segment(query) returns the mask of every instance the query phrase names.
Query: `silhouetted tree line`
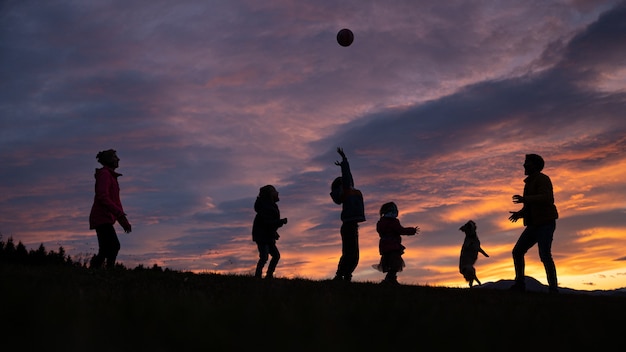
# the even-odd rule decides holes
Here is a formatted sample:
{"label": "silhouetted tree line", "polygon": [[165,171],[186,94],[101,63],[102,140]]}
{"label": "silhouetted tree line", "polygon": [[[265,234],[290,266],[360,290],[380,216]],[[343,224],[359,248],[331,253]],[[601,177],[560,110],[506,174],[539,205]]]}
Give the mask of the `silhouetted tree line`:
{"label": "silhouetted tree line", "polygon": [[35,251],[34,249],[28,250],[20,240],[16,246],[12,237],[9,237],[6,242],[0,240],[0,263],[10,263],[34,265],[57,265],[86,266],[86,263],[75,262],[70,256],[66,254],[63,246],[59,247],[58,251],[47,251],[43,244],[43,242]]}
{"label": "silhouetted tree line", "polygon": [[[6,242],[2,241],[2,236],[0,233],[0,264],[7,263],[29,265],[58,265],[78,267],[83,268],[87,268],[90,261],[85,260],[81,261],[72,259],[70,255],[67,255],[64,248],[61,245],[57,251],[47,251],[42,242],[37,249],[28,250],[20,240],[16,245],[12,237],[9,237]],[[164,270],[155,263],[149,270],[164,272]],[[115,269],[127,269],[124,265],[116,262]],[[149,269],[140,264],[134,270],[144,270]],[[166,268],[165,271],[172,271]]]}

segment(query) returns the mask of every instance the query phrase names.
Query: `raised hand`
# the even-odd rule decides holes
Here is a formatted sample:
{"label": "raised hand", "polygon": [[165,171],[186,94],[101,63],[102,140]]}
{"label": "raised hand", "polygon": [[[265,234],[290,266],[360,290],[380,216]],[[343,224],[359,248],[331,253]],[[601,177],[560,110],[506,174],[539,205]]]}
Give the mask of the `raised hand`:
{"label": "raised hand", "polygon": [[337,151],[340,155],[343,158],[341,159],[346,159],[346,156],[342,148],[339,147],[338,146]]}

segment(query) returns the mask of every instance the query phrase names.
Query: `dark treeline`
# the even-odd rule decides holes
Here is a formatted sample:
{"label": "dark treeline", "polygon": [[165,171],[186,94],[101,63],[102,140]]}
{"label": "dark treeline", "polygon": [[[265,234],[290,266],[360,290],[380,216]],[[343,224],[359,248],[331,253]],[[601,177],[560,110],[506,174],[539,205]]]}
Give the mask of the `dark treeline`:
{"label": "dark treeline", "polygon": [[61,265],[82,266],[86,266],[86,263],[75,262],[70,256],[66,254],[64,249],[61,245],[57,252],[53,251],[48,252],[42,243],[36,250],[32,249],[29,251],[21,241],[16,245],[12,237],[9,237],[6,242],[0,240],[0,262],[3,263],[28,264],[39,265]]}
{"label": "dark treeline", "polygon": [[[9,237],[6,242],[2,241],[2,237],[0,234],[0,264],[42,265],[43,266],[53,265],[60,266],[70,266],[80,268],[88,268],[92,257],[85,259],[74,259],[66,253],[64,248],[60,246],[57,251],[52,250],[48,251],[42,242],[36,250],[32,249],[28,250],[24,244],[20,241],[16,244],[13,238]],[[127,269],[122,263],[116,263],[115,269]],[[154,264],[151,269],[153,270],[164,271],[158,265]],[[145,267],[140,264],[134,269],[144,269]]]}

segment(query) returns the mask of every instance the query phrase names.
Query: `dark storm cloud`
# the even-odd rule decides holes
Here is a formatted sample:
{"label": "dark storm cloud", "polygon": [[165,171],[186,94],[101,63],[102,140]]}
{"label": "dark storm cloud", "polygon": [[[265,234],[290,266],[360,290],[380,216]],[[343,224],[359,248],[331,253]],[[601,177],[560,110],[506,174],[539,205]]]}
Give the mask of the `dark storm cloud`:
{"label": "dark storm cloud", "polygon": [[[617,129],[610,129],[595,143],[618,143],[617,148],[623,148],[623,111],[626,95],[620,92],[612,93],[597,91],[594,86],[580,85],[580,79],[589,79],[590,70],[596,73],[595,68],[609,67],[626,69],[626,56],[618,53],[626,50],[620,43],[626,42],[626,11],[624,6],[619,6],[616,10],[603,16],[585,32],[577,36],[561,53],[562,59],[554,67],[538,74],[530,74],[503,80],[482,82],[465,88],[455,94],[410,108],[378,112],[364,119],[350,123],[333,136],[324,139],[318,145],[327,145],[332,141],[342,141],[344,146],[368,151],[376,155],[388,155],[397,160],[407,159],[416,156],[430,157],[465,148],[491,137],[492,126],[502,125],[496,129],[499,139],[531,140],[537,137],[548,137],[552,134],[558,139],[559,131],[576,124],[604,124]],[[607,52],[617,51],[617,55],[606,55]],[[399,168],[405,165],[396,163]],[[606,36],[608,30],[612,35]]]}
{"label": "dark storm cloud", "polygon": [[606,70],[615,70],[615,65],[622,68],[625,64],[626,48],[623,44],[626,33],[626,3],[621,3],[600,16],[597,21],[593,23],[569,42],[562,63],[565,69],[581,73],[587,72],[591,70],[594,73],[601,73]]}

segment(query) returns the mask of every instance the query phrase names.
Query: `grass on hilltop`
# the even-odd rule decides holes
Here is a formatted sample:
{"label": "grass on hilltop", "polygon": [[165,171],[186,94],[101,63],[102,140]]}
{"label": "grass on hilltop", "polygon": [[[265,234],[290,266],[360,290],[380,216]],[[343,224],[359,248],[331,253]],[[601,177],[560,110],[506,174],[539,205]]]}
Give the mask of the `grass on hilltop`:
{"label": "grass on hilltop", "polygon": [[3,345],[33,350],[50,349],[69,351],[184,351],[192,350],[235,351],[253,348],[286,351],[338,351],[447,350],[460,349],[474,351],[497,350],[530,350],[599,349],[623,343],[623,321],[626,311],[626,298],[568,294],[518,293],[499,290],[450,288],[407,285],[389,286],[373,283],[348,283],[294,279],[261,280],[241,275],[197,274],[167,270],[156,267],[127,269],[120,265],[114,270],[94,270],[81,266],[53,265],[32,265],[0,263]]}
{"label": "grass on hilltop", "polygon": [[600,350],[622,345],[623,339],[623,319],[626,314],[626,297],[573,294],[552,295],[535,292],[519,293],[493,289],[444,288],[415,285],[388,286],[375,283],[351,283],[297,279],[260,280],[246,275],[197,274],[153,267],[129,269],[119,264],[112,270],[87,268],[87,257],[80,260],[70,258],[63,249],[49,252],[42,245],[36,250],[27,250],[21,242],[16,245],[11,238],[6,242],[0,241],[0,286],[2,350],[127,351],[181,351],[196,350],[237,351],[257,348],[284,351],[354,351],[358,350],[441,351],[460,349],[467,351],[506,351],[587,349]]}

